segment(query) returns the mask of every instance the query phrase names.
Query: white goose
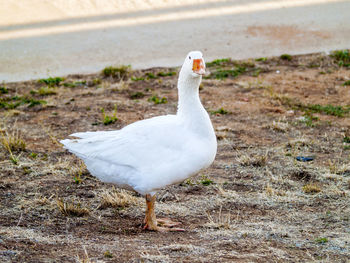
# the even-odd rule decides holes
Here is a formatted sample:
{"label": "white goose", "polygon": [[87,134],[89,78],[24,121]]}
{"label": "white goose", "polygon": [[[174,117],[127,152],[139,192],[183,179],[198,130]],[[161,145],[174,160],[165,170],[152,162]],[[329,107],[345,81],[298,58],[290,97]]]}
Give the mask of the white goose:
{"label": "white goose", "polygon": [[[200,101],[199,94],[199,87],[202,77],[205,72],[205,63],[201,52],[193,51],[187,55],[179,74],[178,85],[178,94],[179,100],[177,114],[160,116],[135,122],[119,130],[111,131],[85,132],[70,134],[81,139],[67,139],[61,141],[65,148],[76,155],[84,161],[90,173],[104,182],[112,183],[122,188],[134,190],[145,196],[147,205],[144,229],[160,231],[175,230],[183,230],[172,227],[180,224],[166,219],[157,221],[154,210],[155,194],[159,189],[169,185],[179,183],[207,167],[213,162],[216,154],[217,146],[216,137],[209,116]],[[163,227],[158,226],[157,222],[162,223]]]}

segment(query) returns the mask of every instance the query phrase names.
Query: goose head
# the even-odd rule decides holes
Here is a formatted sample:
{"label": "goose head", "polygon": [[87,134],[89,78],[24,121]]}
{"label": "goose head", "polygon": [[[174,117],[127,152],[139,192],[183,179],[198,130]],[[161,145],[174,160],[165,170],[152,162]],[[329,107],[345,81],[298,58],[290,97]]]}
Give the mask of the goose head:
{"label": "goose head", "polygon": [[205,61],[204,61],[202,53],[199,51],[193,51],[189,52],[185,59],[184,63],[181,69],[181,73],[186,73],[192,77],[194,78],[198,78],[203,75],[205,74]]}

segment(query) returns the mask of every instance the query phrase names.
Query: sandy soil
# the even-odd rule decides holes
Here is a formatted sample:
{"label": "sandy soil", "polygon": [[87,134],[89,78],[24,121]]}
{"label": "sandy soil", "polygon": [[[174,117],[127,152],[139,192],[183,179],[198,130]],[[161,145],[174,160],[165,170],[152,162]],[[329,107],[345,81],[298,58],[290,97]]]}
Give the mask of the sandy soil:
{"label": "sandy soil", "polygon": [[[65,151],[57,141],[76,131],[118,129],[132,122],[153,116],[176,112],[177,96],[177,68],[156,68],[139,71],[128,71],[125,76],[106,77],[102,74],[88,75],[71,75],[52,87],[37,81],[4,84],[1,90],[0,201],[0,261],[5,262],[348,262],[350,255],[349,205],[350,183],[350,88],[345,84],[350,78],[349,68],[339,66],[335,59],[321,54],[290,57],[240,61],[217,61],[208,65],[211,75],[203,81],[200,92],[203,103],[211,115],[218,139],[218,153],[214,164],[190,180],[160,191],[156,209],[158,216],[179,220],[187,231],[179,233],[159,233],[142,231],[142,222],[145,208],[143,198],[134,193],[122,191],[92,178],[79,161]],[[117,121],[104,126],[103,107],[106,115],[113,117],[115,104]],[[299,156],[313,156],[312,162],[300,162],[295,159]],[[167,103],[156,104],[155,96],[167,98]]]}

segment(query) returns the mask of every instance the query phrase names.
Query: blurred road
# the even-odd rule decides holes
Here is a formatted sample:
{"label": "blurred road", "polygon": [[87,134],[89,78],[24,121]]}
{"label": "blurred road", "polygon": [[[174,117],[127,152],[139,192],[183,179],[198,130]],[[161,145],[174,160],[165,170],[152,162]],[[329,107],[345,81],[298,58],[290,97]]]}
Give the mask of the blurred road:
{"label": "blurred road", "polygon": [[232,0],[228,1],[198,0],[180,0],[176,1],[158,0],[143,1],[139,0],[124,1],[120,0],[91,0],[87,1],[71,0],[0,0],[0,81],[11,82],[53,76],[61,76],[74,73],[89,73],[96,72],[108,65],[131,64],[133,68],[141,68],[157,66],[174,66],[181,65],[185,55],[189,50],[202,50],[207,61],[217,58],[230,57],[234,59],[279,55],[283,53],[299,54],[350,48],[350,21],[349,16],[350,0]]}

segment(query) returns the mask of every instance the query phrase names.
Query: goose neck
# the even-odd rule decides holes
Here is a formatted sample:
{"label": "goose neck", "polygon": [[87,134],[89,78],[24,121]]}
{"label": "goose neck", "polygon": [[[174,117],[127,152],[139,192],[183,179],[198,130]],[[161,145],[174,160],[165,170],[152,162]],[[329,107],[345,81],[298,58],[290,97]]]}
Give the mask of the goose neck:
{"label": "goose neck", "polygon": [[185,78],[181,78],[181,75],[178,82],[178,95],[179,99],[178,104],[178,113],[179,115],[183,115],[183,114],[187,115],[191,112],[195,112],[199,110],[201,111],[203,107],[200,101],[199,94],[199,86],[201,81],[201,77],[197,78],[189,77]]}

